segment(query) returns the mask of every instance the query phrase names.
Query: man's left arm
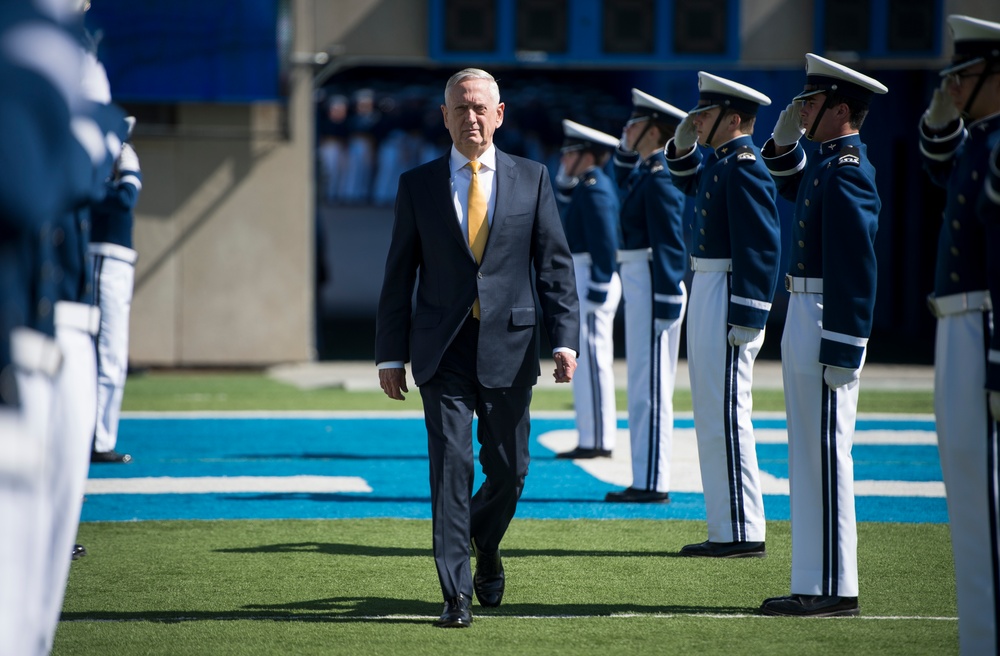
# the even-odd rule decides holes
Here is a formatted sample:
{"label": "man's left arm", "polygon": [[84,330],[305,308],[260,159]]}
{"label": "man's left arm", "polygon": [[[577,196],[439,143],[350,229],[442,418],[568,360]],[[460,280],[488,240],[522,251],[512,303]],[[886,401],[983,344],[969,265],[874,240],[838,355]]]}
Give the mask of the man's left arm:
{"label": "man's left arm", "polygon": [[536,214],[533,232],[533,260],[536,288],[541,309],[543,322],[551,344],[557,349],[561,347],[572,350],[554,353],[557,366],[557,378],[560,368],[565,373],[570,360],[574,370],[576,355],[579,351],[579,306],[572,258],[560,220],[547,171],[543,166],[536,191]]}

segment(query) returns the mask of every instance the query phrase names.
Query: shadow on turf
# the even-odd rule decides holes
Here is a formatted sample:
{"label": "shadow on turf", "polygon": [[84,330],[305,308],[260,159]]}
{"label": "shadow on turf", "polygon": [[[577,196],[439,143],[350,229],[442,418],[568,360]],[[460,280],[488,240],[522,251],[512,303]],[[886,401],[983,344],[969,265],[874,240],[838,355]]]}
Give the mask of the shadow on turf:
{"label": "shadow on turf", "polygon": [[[422,600],[383,598],[336,597],[277,604],[252,604],[236,610],[222,611],[191,611],[177,610],[122,612],[74,612],[61,614],[61,622],[81,622],[100,621],[176,623],[206,621],[280,621],[303,622],[341,621],[416,624],[427,624],[441,612],[441,603]],[[474,603],[473,612],[475,617],[522,617],[545,618],[604,617],[615,615],[681,615],[722,614],[743,615],[755,613],[756,608],[666,605],[600,604],[566,603],[519,603],[486,610]]]}
{"label": "shadow on turf", "polygon": [[[317,553],[334,556],[399,557],[432,557],[432,551],[428,548],[417,548],[365,545],[342,543],[303,542],[220,549],[215,549],[216,553]],[[533,557],[543,556],[560,557],[680,557],[679,552],[570,549],[525,549],[502,549],[501,553],[504,558]]]}

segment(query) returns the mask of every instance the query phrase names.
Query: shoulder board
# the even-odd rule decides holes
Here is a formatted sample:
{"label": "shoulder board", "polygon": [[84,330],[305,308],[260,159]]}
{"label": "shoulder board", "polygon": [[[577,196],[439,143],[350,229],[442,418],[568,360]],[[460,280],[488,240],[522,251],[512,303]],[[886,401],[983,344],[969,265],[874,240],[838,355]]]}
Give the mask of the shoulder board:
{"label": "shoulder board", "polygon": [[861,155],[859,147],[853,146],[845,146],[841,150],[837,160],[838,166],[843,166],[847,165],[854,166],[860,166],[860,159]]}
{"label": "shoulder board", "polygon": [[597,179],[594,177],[590,177],[586,179],[585,178],[584,184],[587,186],[591,186],[597,183]]}
{"label": "shoulder board", "polygon": [[658,162],[657,162],[650,167],[650,172],[652,173],[656,173],[665,169],[664,165],[662,163]]}
{"label": "shoulder board", "polygon": [[756,155],[752,147],[745,145],[736,150],[734,156],[737,162],[756,162]]}

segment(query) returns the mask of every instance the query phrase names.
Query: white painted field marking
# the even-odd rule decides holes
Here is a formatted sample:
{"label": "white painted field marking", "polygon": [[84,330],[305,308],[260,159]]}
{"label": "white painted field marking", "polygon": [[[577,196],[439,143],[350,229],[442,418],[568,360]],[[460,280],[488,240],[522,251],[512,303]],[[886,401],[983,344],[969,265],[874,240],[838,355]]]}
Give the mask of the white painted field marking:
{"label": "white painted field marking", "polygon": [[373,491],[364,478],[343,476],[303,476],[271,477],[239,476],[177,478],[173,477],[121,478],[92,478],[87,481],[86,494],[165,494],[248,493],[369,493]]}
{"label": "white painted field marking", "polygon": [[[703,493],[696,437],[694,428],[674,429],[671,465],[670,491]],[[595,478],[616,486],[627,487],[632,483],[629,432],[619,428],[612,457],[578,461],[574,463]],[[855,480],[855,496],[926,497],[945,498],[945,489],[942,481]],[[855,445],[936,445],[936,435],[931,431],[916,431],[871,430],[855,432]],[[574,429],[548,431],[539,437],[539,443],[555,452],[569,451],[578,444],[578,436]],[[789,479],[776,477],[761,471],[761,485],[764,495],[789,495]],[[755,436],[758,443],[765,444],[787,443],[787,431],[779,429],[756,429]]]}

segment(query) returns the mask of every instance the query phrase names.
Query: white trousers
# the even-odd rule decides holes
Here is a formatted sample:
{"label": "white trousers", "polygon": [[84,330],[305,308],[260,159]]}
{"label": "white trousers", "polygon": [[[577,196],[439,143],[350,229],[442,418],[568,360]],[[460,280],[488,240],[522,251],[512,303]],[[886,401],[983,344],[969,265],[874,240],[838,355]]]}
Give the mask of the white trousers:
{"label": "white trousers", "polygon": [[694,418],[708,524],[708,539],[713,542],[765,541],[765,516],[751,415],[752,407],[751,393],[753,365],[764,339],[764,330],[754,342],[731,348],[728,343],[728,309],[730,293],[729,272],[696,271],[693,278],[687,320],[688,358]]}
{"label": "white trousers", "polygon": [[614,450],[617,428],[615,389],[613,366],[613,326],[615,314],[621,298],[621,281],[616,273],[612,277],[605,302],[597,306],[585,299],[590,282],[590,266],[585,259],[574,255],[577,288],[580,304],[580,356],[572,382],[577,430],[579,434],[579,447]]}
{"label": "white trousers", "polygon": [[[49,533],[50,537],[43,553],[46,565],[43,575],[38,581],[43,591],[42,610],[47,629],[46,646],[51,649],[63,602],[73,547],[77,532],[89,466],[89,458],[96,417],[96,360],[91,325],[84,329],[74,320],[67,324],[60,321],[61,301],[57,306],[56,340],[63,354],[63,365],[56,377],[51,414],[52,445],[47,482],[53,512]],[[66,304],[78,316],[97,312],[92,306],[72,303]]]}
{"label": "white trousers", "polygon": [[625,341],[627,368],[628,412],[632,468],[632,488],[669,493],[674,412],[673,407],[673,396],[676,380],[681,330],[686,307],[682,306],[680,317],[667,329],[654,337],[652,274],[649,260],[623,261],[620,268],[624,301],[625,323]]}
{"label": "white trousers", "polygon": [[998,595],[1000,590],[997,567],[1000,556],[998,549],[998,479],[997,426],[989,417],[985,387],[987,346],[990,332],[988,313],[968,312],[938,318],[935,351],[935,416],[940,458],[945,485],[955,567],[960,651],[964,655],[997,654]]}
{"label": "white trousers", "polygon": [[54,380],[60,358],[55,341],[34,331],[16,329],[27,341],[18,343],[18,338],[12,338],[12,352],[17,366],[15,371],[21,405],[19,415],[15,421],[8,415],[0,428],[0,481],[0,527],[0,625],[0,656],[48,654],[47,636],[53,628],[43,610],[44,589],[53,514],[51,491],[53,454],[60,448],[53,440],[51,421]]}
{"label": "white trousers", "polygon": [[823,298],[821,294],[794,293],[790,295],[782,342],[782,366],[788,433],[792,553],[791,592],[795,594],[853,597],[858,596],[857,541],[852,448],[860,383],[856,381],[833,391],[823,381],[824,366],[819,361],[822,326]]}
{"label": "white trousers", "polygon": [[96,303],[101,313],[99,332],[96,337],[97,351],[97,418],[93,450],[106,453],[115,449],[128,366],[129,320],[133,291],[136,254],[134,250],[118,246],[116,251],[95,249],[104,244],[94,244],[91,250],[93,266]]}

